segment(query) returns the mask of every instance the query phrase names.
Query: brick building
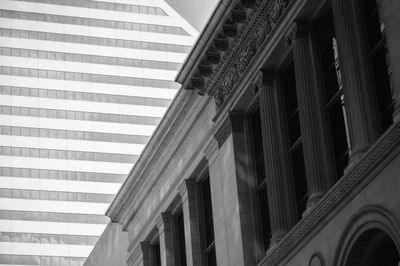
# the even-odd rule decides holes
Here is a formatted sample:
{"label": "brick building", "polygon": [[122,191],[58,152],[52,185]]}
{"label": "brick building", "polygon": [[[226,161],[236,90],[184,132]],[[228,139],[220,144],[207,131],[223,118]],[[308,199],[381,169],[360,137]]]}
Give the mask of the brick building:
{"label": "brick building", "polygon": [[[107,213],[113,222],[109,227],[119,229],[106,231],[90,257],[102,257],[103,253],[114,254],[124,249],[128,266],[179,265],[309,265],[313,266],[332,265],[399,265],[400,235],[400,56],[400,2],[396,0],[242,0],[221,0],[177,77],[183,86]],[[118,234],[128,236],[126,241],[106,241]]]}

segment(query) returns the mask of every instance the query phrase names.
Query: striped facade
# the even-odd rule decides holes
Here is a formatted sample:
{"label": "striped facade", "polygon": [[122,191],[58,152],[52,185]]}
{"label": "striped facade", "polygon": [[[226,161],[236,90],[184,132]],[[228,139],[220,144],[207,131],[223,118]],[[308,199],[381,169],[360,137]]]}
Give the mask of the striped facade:
{"label": "striped facade", "polygon": [[69,1],[61,0],[1,0],[0,5],[0,265],[34,265],[69,266],[82,265],[109,221],[104,213],[159,122],[179,87],[174,78],[197,36],[197,32],[162,0],[104,0],[100,1],[82,0]]}

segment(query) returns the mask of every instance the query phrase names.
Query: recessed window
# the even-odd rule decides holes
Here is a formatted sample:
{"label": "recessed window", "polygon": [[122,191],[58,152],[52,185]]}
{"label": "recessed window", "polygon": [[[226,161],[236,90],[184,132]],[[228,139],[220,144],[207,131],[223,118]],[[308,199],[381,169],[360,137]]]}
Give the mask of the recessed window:
{"label": "recessed window", "polygon": [[268,198],[266,181],[265,174],[264,156],[262,138],[261,122],[260,113],[259,109],[250,116],[252,131],[252,135],[254,155],[254,162],[256,170],[256,193],[257,193],[259,221],[262,234],[262,243],[264,251],[268,249],[270,245],[271,233],[271,229],[269,213]]}
{"label": "recessed window", "polygon": [[185,238],[184,221],[183,212],[180,212],[175,218],[177,237],[176,236],[178,251],[178,256],[179,266],[185,266],[187,265],[186,260],[186,255]]}
{"label": "recessed window", "polygon": [[204,257],[207,266],[216,266],[216,256],[215,252],[214,233],[213,221],[212,206],[211,198],[210,183],[208,175],[200,184],[201,188],[201,192],[203,207],[203,218],[205,242],[204,245]]}
{"label": "recessed window", "polygon": [[154,243],[151,248],[152,248],[152,261],[154,266],[161,266],[161,259],[160,248],[160,244],[158,240]]}
{"label": "recessed window", "polygon": [[288,151],[291,159],[296,196],[298,219],[300,220],[304,211],[306,209],[308,193],[307,187],[305,167],[303,151],[303,145],[300,126],[298,103],[297,99],[295,75],[293,63],[292,62],[281,75],[281,77],[284,93],[284,100],[286,109],[289,144],[289,149]]}
{"label": "recessed window", "polygon": [[343,88],[341,80],[340,67],[333,22],[332,13],[328,12],[316,25],[316,33],[319,44],[324,78],[325,92],[325,109],[329,118],[329,123],[330,135],[334,152],[337,179],[338,178],[342,177],[345,169],[349,161],[349,156],[350,146],[345,104],[345,100],[343,92]]}
{"label": "recessed window", "polygon": [[378,7],[375,0],[366,0],[360,2],[364,3],[365,22],[367,30],[369,49],[369,58],[372,68],[375,81],[376,92],[379,108],[382,127],[385,131],[393,122],[393,115],[395,102],[393,88],[391,81],[391,76],[392,72],[389,60],[386,43],[385,30],[385,24],[379,20]]}

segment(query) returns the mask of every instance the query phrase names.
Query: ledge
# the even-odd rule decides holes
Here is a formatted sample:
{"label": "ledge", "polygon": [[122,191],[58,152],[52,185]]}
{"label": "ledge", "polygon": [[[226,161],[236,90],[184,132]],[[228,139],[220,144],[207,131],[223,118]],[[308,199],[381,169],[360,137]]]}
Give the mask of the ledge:
{"label": "ledge", "polygon": [[363,188],[374,178],[373,172],[382,169],[391,158],[400,152],[400,121],[389,129],[366,153],[357,165],[352,168],[348,174],[341,178],[319,202],[311,212],[296,225],[258,265],[278,265],[283,259],[288,258],[295,249],[300,247],[305,242],[306,238],[312,237],[320,231],[325,224],[327,217],[333,215],[340,210],[338,207],[347,203]]}

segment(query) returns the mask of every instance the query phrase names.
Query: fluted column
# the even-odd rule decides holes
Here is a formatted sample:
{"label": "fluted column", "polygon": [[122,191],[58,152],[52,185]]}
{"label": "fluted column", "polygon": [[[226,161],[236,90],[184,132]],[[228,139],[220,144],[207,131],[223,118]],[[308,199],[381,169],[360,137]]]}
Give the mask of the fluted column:
{"label": "fluted column", "polygon": [[317,64],[314,50],[315,46],[312,39],[312,34],[307,25],[295,21],[289,36],[292,44],[296,81],[297,95],[299,110],[300,125],[301,129],[308,191],[308,198],[307,209],[309,210],[324,194],[335,182],[334,167],[331,148],[329,142],[327,131],[326,119],[326,115],[324,110],[321,79],[316,76]]}
{"label": "fluted column", "polygon": [[175,264],[174,243],[175,245],[173,230],[174,230],[173,225],[173,220],[172,216],[168,213],[162,213],[157,220],[157,225],[159,236],[160,250],[161,266],[174,266]]}
{"label": "fluted column", "polygon": [[201,237],[200,232],[200,221],[201,199],[199,189],[199,185],[195,181],[189,180],[184,180],[184,182],[180,185],[179,190],[182,200],[182,205],[184,221],[185,239],[187,266],[199,266],[203,265],[202,262]]}
{"label": "fluted column", "polygon": [[358,1],[340,0],[332,0],[332,5],[336,36],[338,47],[340,64],[343,71],[341,71],[343,80],[345,101],[350,137],[350,163],[357,161],[370,146],[378,137],[380,133],[380,128],[379,113],[376,100],[374,96],[374,89],[373,76],[369,68],[367,48],[367,40],[363,33],[362,16],[361,18],[360,9],[355,6]]}
{"label": "fluted column", "polygon": [[285,139],[286,133],[279,108],[282,108],[281,101],[281,91],[276,88],[276,83],[273,77],[265,72],[260,72],[256,84],[260,91],[260,109],[262,128],[265,167],[266,173],[266,180],[269,206],[272,238],[271,236],[271,246],[279,242],[296,222],[297,218],[294,186],[289,164],[289,159],[287,149],[285,151]]}
{"label": "fluted column", "polygon": [[386,39],[388,51],[390,60],[390,64],[392,69],[392,81],[396,102],[394,114],[394,121],[400,121],[400,48],[400,33],[399,29],[400,21],[400,1],[396,0],[379,0],[379,10],[381,21],[382,19],[385,26]]}

